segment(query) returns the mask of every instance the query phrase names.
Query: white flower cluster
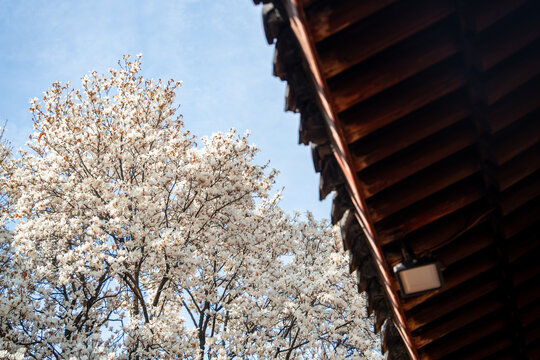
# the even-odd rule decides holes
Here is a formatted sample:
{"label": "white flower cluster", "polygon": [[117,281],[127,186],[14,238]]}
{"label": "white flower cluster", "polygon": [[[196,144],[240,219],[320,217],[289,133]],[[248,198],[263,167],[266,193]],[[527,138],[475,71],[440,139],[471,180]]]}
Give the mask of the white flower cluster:
{"label": "white flower cluster", "polygon": [[0,357],[51,359],[228,359],[297,358],[302,359],[377,358],[376,343],[371,334],[364,303],[348,273],[347,258],[339,251],[336,233],[325,223],[317,223],[309,214],[306,221],[285,215],[278,205],[280,194],[270,195],[276,172],[253,162],[257,149],[232,130],[201,139],[200,147],[175,115],[174,98],[179,82],[162,83],[146,80],[140,75],[140,59],[125,57],[120,70],[110,70],[107,76],[93,72],[82,79],[82,91],[56,82],[41,100],[31,101],[35,131],[29,144],[33,154],[22,153],[20,158],[2,161],[3,221],[16,223],[15,230],[0,235]]}

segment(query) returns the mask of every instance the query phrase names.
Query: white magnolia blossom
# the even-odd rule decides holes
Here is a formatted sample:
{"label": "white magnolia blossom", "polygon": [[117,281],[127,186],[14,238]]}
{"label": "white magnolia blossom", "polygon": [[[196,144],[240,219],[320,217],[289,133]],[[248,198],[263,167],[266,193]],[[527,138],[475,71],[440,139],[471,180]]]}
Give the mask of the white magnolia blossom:
{"label": "white magnolia blossom", "polygon": [[28,144],[32,152],[2,163],[3,221],[15,224],[15,230],[0,233],[0,341],[1,357],[48,359],[252,359],[272,358],[301,359],[379,358],[365,309],[364,297],[357,294],[345,256],[340,251],[335,230],[308,215],[306,220],[288,216],[278,207],[279,194],[270,195],[276,172],[253,162],[257,149],[233,130],[196,141],[175,114],[174,95],[180,83],[145,80],[140,74],[140,58],[125,57],[120,70],[102,76],[94,72],[82,78],[82,91],[56,82],[41,100],[32,100],[35,132]]}

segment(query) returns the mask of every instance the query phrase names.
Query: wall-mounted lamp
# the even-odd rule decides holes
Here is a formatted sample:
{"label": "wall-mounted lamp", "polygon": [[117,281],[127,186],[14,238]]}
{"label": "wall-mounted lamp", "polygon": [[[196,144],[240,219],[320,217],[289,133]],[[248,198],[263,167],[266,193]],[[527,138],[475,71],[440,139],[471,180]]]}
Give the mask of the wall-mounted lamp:
{"label": "wall-mounted lamp", "polygon": [[423,258],[417,259],[404,241],[402,241],[402,248],[403,262],[395,266],[393,270],[398,280],[402,296],[406,297],[418,295],[425,292],[434,291],[444,287],[443,279],[439,264],[436,260],[428,258]]}

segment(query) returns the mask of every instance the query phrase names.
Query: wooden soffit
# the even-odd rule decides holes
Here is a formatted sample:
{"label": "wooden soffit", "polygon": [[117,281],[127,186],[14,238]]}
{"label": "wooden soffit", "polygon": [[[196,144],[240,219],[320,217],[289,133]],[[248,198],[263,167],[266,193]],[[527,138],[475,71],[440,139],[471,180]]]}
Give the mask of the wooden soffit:
{"label": "wooden soffit", "polygon": [[[357,270],[360,290],[367,291],[369,306],[376,312],[376,331],[389,316],[410,359],[539,359],[540,348],[540,267],[537,263],[540,246],[540,2],[533,0],[364,0],[275,0],[264,6],[263,19],[269,44],[275,42],[274,74],[288,82],[286,109],[300,113],[300,143],[312,144],[315,170],[321,173],[321,198],[334,191],[332,222],[342,224],[345,248],[351,252],[351,270]],[[401,244],[404,240],[418,256],[436,257],[442,265],[445,288],[407,299],[399,297],[399,287],[391,269],[401,261]],[[389,358],[400,358],[397,344],[391,345],[392,329],[387,327],[383,346],[389,350]],[[384,305],[377,299],[384,295]]]}

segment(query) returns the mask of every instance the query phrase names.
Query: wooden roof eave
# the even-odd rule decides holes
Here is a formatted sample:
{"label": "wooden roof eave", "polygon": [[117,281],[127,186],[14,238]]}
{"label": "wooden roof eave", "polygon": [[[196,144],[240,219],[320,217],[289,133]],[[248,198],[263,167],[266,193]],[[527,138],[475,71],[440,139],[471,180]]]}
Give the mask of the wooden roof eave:
{"label": "wooden roof eave", "polygon": [[[369,253],[369,257],[377,272],[380,286],[391,309],[394,326],[401,338],[410,358],[419,359],[412,337],[411,332],[408,328],[398,295],[392,284],[392,276],[384,257],[372,219],[366,209],[365,199],[359,190],[360,185],[356,176],[353,160],[345,140],[343,129],[339,121],[330,97],[328,87],[322,73],[319,61],[309,32],[302,5],[298,0],[284,0],[282,1],[274,1],[274,5],[291,31],[299,47],[304,71],[310,80],[314,91],[315,99],[325,124],[332,146],[332,150],[338,165],[345,179],[345,184],[353,204],[357,221],[362,227]],[[270,10],[268,6],[263,11],[264,26],[269,43],[278,36],[276,26],[272,21],[267,21],[273,16],[264,16],[269,14]],[[388,345],[391,341],[385,337],[391,337],[391,329],[387,326],[388,330],[384,332],[383,347],[388,349],[392,359],[392,347]],[[373,297],[376,290],[368,288],[368,304],[370,296]],[[376,314],[376,325],[380,325],[382,321]],[[333,208],[333,223],[338,220]],[[355,261],[368,263],[362,259]],[[324,171],[321,180],[325,180]],[[353,258],[351,267],[355,267]],[[338,211],[342,216],[344,211]],[[351,222],[344,218],[345,222]],[[293,110],[289,105],[289,110]],[[360,284],[363,279],[359,279]]]}
{"label": "wooden roof eave", "polygon": [[[321,200],[334,190],[331,221],[341,225],[345,249],[351,253],[350,270],[357,270],[359,292],[367,291],[368,310],[375,311],[375,330],[384,329],[383,349],[388,349],[388,358],[410,358],[398,330],[399,320],[386,290],[372,242],[380,246],[388,273],[401,259],[401,240],[405,238],[415,256],[430,256],[439,259],[446,285],[444,289],[400,300],[400,305],[419,358],[460,358],[483,359],[498,352],[528,358],[539,353],[540,295],[537,285],[540,274],[536,261],[540,252],[538,233],[540,222],[540,124],[538,120],[540,113],[540,3],[534,0],[507,1],[503,0],[456,1],[450,0],[355,1],[343,0],[273,0],[264,7],[270,10],[264,20],[270,44],[277,38],[273,72],[287,83],[286,109],[300,114],[300,143],[311,144],[315,170],[321,173],[320,195]],[[352,156],[352,169],[360,186],[347,177],[346,169]],[[394,292],[398,289],[396,279],[391,276]],[[480,340],[478,328],[486,331]]]}

